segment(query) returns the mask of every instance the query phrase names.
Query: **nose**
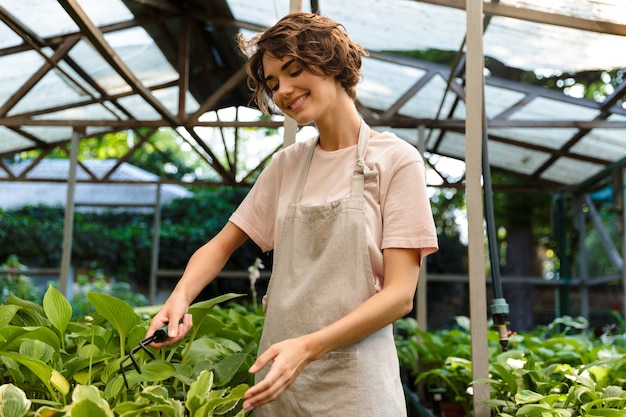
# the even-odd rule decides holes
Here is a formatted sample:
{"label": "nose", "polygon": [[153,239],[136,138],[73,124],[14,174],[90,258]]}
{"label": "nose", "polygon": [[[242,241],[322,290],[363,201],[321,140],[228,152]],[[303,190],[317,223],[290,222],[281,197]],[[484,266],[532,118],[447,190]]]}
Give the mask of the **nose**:
{"label": "nose", "polygon": [[278,89],[275,92],[277,96],[282,97],[288,97],[292,94],[293,90],[293,85],[288,77],[284,77],[286,78],[281,79],[279,83]]}

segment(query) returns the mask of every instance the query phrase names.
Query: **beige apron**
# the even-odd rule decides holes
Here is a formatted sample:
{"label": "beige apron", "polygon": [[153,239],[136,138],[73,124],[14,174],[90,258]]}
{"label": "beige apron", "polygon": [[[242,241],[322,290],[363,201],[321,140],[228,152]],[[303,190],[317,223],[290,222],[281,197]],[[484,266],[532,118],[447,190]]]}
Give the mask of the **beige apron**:
{"label": "beige apron", "polygon": [[[364,159],[369,139],[369,128],[362,120],[359,136],[356,165],[352,180],[352,191],[349,197],[318,206],[301,206],[299,202],[316,143],[311,146],[282,226],[280,238],[275,249],[273,271],[268,288],[266,318],[259,349],[259,354],[276,342],[314,332],[342,318],[374,294],[375,290],[366,238],[365,219],[364,182],[367,177],[378,175],[365,167]],[[406,409],[399,374],[399,368],[391,324],[362,341],[330,353],[307,365],[292,385],[279,399],[255,410],[254,417],[406,417]],[[257,382],[263,379],[268,370],[268,366],[256,376]]]}

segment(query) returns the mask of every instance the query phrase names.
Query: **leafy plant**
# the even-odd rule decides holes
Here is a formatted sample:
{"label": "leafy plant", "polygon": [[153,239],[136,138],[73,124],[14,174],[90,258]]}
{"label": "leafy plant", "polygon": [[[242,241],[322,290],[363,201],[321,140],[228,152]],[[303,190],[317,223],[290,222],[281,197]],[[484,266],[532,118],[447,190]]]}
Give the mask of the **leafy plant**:
{"label": "leafy plant", "polygon": [[72,319],[71,304],[51,285],[44,295],[43,306],[9,295],[6,304],[0,306],[0,383],[4,384],[0,391],[0,409],[3,417],[23,417],[23,408],[47,417],[60,416],[131,416],[162,414],[174,417],[192,415],[244,416],[240,401],[252,378],[247,371],[257,350],[263,318],[235,307],[226,309],[217,305],[240,296],[231,294],[192,305],[189,310],[194,320],[194,330],[179,344],[157,351],[153,361],[142,350],[135,355],[142,372],[126,370],[129,385],[126,389],[120,372],[120,364],[130,350],[145,337],[151,313],[146,308],[135,310],[125,302],[107,294],[91,293],[86,294],[96,310],[92,316]]}
{"label": "leafy plant", "polygon": [[15,270],[15,273],[0,273],[0,301],[5,302],[10,293],[16,294],[19,297],[32,301],[38,301],[40,297],[38,290],[33,284],[32,279],[24,274],[27,269],[26,265],[22,264],[17,256],[13,254],[8,256],[7,260],[0,267],[0,269],[7,270]]}

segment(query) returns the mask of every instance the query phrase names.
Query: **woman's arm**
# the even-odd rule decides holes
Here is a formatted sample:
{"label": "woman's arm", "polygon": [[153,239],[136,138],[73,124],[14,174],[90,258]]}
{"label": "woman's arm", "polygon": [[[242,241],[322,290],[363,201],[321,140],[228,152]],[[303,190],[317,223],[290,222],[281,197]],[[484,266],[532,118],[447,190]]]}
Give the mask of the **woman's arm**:
{"label": "woman's arm", "polygon": [[[181,340],[192,327],[191,315],[186,313],[189,306],[201,291],[205,287],[218,275],[233,252],[247,240],[248,236],[238,227],[229,221],[220,232],[212,239],[197,250],[191,257],[179,282],[161,309],[151,322],[147,334],[150,335],[160,328],[168,324],[168,338],[165,342],[151,345],[157,348],[175,343]],[[169,323],[180,323],[173,326]]]}
{"label": "woman's arm", "polygon": [[277,399],[291,384],[306,365],[327,353],[361,340],[400,318],[411,311],[419,273],[420,257],[419,250],[390,248],[384,250],[384,288],[347,315],[330,325],[316,332],[274,344],[257,359],[249,371],[255,373],[272,362],[270,370],[264,380],[249,389],[245,395],[246,400],[244,407],[249,410]]}

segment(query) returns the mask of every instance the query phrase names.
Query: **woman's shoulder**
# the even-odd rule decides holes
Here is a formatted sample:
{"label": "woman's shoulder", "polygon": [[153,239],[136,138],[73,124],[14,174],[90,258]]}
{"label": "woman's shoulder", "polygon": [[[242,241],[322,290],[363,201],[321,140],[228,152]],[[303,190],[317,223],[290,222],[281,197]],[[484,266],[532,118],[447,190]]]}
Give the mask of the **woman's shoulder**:
{"label": "woman's shoulder", "polygon": [[296,142],[280,150],[274,157],[274,159],[290,159],[302,157],[313,143],[317,141],[317,137],[313,137],[302,141]]}
{"label": "woman's shoulder", "polygon": [[309,139],[295,143],[283,148],[274,155],[272,161],[268,167],[275,170],[282,171],[288,170],[300,165],[305,156],[308,149],[317,141],[317,136]]}
{"label": "woman's shoulder", "polygon": [[373,158],[377,159],[381,158],[401,165],[410,162],[423,162],[422,156],[414,145],[405,140],[400,138],[395,134],[388,131],[377,133],[377,134],[370,139],[370,154]]}

